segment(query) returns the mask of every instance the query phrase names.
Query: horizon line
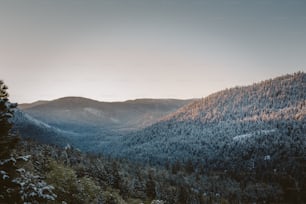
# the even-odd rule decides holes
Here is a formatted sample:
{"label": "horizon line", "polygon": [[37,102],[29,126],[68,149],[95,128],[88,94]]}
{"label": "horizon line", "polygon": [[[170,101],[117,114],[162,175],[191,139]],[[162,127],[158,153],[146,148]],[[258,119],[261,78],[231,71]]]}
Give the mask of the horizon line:
{"label": "horizon line", "polygon": [[115,103],[139,100],[194,100],[204,98],[216,93],[235,88],[241,88],[250,86],[262,83],[263,82],[271,80],[275,80],[275,79],[287,76],[293,76],[297,74],[305,74],[306,72],[302,71],[304,70],[301,70],[291,73],[284,74],[268,78],[256,81],[251,83],[240,85],[235,85],[230,87],[226,87],[212,92],[208,94],[200,96],[201,97],[135,97],[120,100],[111,100],[113,99],[107,100],[101,100],[91,97],[84,96],[70,95],[62,96],[50,99],[40,99],[29,102],[16,102],[19,104],[32,104],[32,103],[44,101],[49,102],[65,98],[80,98],[87,99],[99,102],[111,103]]}

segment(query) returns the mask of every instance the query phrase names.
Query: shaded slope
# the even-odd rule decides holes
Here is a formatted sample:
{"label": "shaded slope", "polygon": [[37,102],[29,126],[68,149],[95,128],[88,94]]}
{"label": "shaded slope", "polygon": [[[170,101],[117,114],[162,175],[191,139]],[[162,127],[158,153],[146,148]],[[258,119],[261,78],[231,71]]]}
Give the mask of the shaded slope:
{"label": "shaded slope", "polygon": [[72,138],[75,136],[72,132],[63,131],[57,128],[51,126],[34,118],[27,114],[19,110],[16,110],[14,116],[13,120],[14,124],[14,130],[19,132],[18,133],[21,137],[28,138],[44,143],[51,144],[55,144],[61,146],[63,146],[67,144],[67,143],[71,143],[71,140],[67,138]]}
{"label": "shaded slope", "polygon": [[69,130],[65,130],[56,126],[50,125],[35,118],[24,112],[17,110],[14,115],[13,121],[14,123],[14,130],[17,131],[20,136],[24,138],[28,138],[32,139],[41,143],[50,144],[54,144],[62,147],[70,144],[86,152],[100,152],[99,149],[102,148],[106,148],[108,143],[116,139],[122,135],[108,130],[87,126],[75,126]]}

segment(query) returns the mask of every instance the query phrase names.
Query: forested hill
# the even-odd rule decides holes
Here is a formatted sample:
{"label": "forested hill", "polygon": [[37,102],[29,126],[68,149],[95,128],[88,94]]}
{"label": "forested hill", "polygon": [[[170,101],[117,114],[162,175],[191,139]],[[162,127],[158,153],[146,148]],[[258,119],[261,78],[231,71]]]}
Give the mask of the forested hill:
{"label": "forested hill", "polygon": [[184,161],[191,160],[195,163],[201,161],[211,167],[218,168],[233,166],[246,167],[255,162],[260,163],[266,156],[275,162],[284,161],[284,158],[302,157],[306,155],[305,149],[306,134],[306,73],[296,73],[291,75],[287,75],[257,83],[250,86],[232,88],[218,92],[184,107],[162,119],[157,123],[140,131],[135,132],[112,146],[114,155],[118,151],[120,156],[129,157],[137,160],[154,162],[179,160]]}
{"label": "forested hill", "polygon": [[242,121],[273,120],[284,119],[305,120],[306,110],[305,102],[306,98],[306,73],[295,73],[297,74],[283,76],[273,79],[268,80],[245,87],[237,87],[220,91],[184,107],[172,114],[164,118],[164,121],[191,121],[204,123],[211,123],[225,121]]}

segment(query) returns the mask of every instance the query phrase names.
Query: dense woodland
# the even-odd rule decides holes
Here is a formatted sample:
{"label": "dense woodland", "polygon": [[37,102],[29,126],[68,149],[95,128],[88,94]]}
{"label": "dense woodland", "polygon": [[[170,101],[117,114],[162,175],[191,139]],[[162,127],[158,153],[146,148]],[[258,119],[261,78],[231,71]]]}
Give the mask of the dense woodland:
{"label": "dense woodland", "polygon": [[[253,203],[305,203],[306,199],[305,184],[305,160],[298,163],[293,163],[294,167],[283,171],[277,171],[266,161],[261,163],[261,167],[253,170],[225,171],[208,169],[203,166],[196,166],[189,162],[177,162],[163,166],[155,166],[132,162],[122,159],[114,159],[96,155],[85,154],[72,147],[61,148],[54,146],[41,144],[31,141],[22,140],[16,148],[15,155],[26,155],[23,159],[16,162],[16,169],[22,168],[21,180],[18,189],[22,184],[23,191],[19,195],[25,201],[35,203],[45,203],[48,199],[48,203],[60,203],[64,201],[68,203],[149,203],[153,202],[158,203]],[[39,186],[42,190],[40,195]]]}
{"label": "dense woodland", "polygon": [[[271,155],[274,159],[282,151],[290,157],[295,156],[304,156],[306,120],[306,74],[302,73],[296,73],[296,74],[283,76],[246,87],[239,87],[226,90],[219,92],[185,106],[154,124],[144,129],[130,134],[111,147],[112,154],[118,153],[124,155],[129,155],[133,158],[146,161],[181,160],[212,160],[214,161],[222,156],[224,158],[238,157],[242,158],[248,152],[248,159],[255,159],[267,155]],[[239,151],[242,149],[247,149],[247,151]]]}
{"label": "dense woodland", "polygon": [[296,73],[245,87],[239,87],[222,91],[188,105],[148,127],[128,134],[102,147],[102,151],[86,153],[80,150],[74,145],[60,146],[43,144],[31,139],[21,138],[15,130],[12,118],[16,110],[16,104],[9,103],[6,86],[1,82],[0,113],[0,134],[0,203],[136,203],[183,203],[199,204],[204,203],[306,203],[306,74]]}

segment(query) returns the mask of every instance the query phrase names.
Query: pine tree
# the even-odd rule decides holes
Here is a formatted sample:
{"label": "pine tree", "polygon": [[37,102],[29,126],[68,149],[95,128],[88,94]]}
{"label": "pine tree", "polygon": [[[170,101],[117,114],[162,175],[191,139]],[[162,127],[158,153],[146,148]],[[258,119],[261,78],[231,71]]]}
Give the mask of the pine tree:
{"label": "pine tree", "polygon": [[188,197],[189,193],[187,187],[182,185],[180,185],[178,191],[179,189],[178,194],[179,192],[178,197],[178,203],[183,204],[187,203],[188,201]]}
{"label": "pine tree", "polygon": [[191,159],[190,159],[186,162],[185,167],[185,171],[189,174],[191,174],[194,170],[193,164]]}
{"label": "pine tree", "polygon": [[17,143],[18,139],[15,135],[11,133],[12,125],[11,121],[10,120],[13,116],[14,109],[17,107],[17,104],[10,103],[8,99],[8,95],[7,91],[8,87],[4,85],[3,81],[0,81],[0,148],[0,159],[7,159],[8,156],[10,156],[11,151]]}
{"label": "pine tree", "polygon": [[121,178],[119,174],[118,165],[115,161],[113,162],[112,163],[112,172],[113,180],[112,184],[114,188],[119,189],[120,189],[121,185]]}
{"label": "pine tree", "polygon": [[153,178],[153,173],[154,172],[150,171],[149,170],[148,177],[146,184],[146,194],[148,198],[153,199],[156,197],[155,184],[155,182]]}
{"label": "pine tree", "polygon": [[8,99],[8,95],[7,91],[8,87],[0,80],[0,177],[0,203],[4,202],[9,203],[13,202],[13,197],[15,200],[16,196],[15,194],[16,184],[12,181],[16,174],[16,167],[15,165],[16,161],[11,154],[18,141],[18,137],[12,133],[12,126],[11,119],[13,116],[14,110],[17,106],[17,104],[10,103]]}

